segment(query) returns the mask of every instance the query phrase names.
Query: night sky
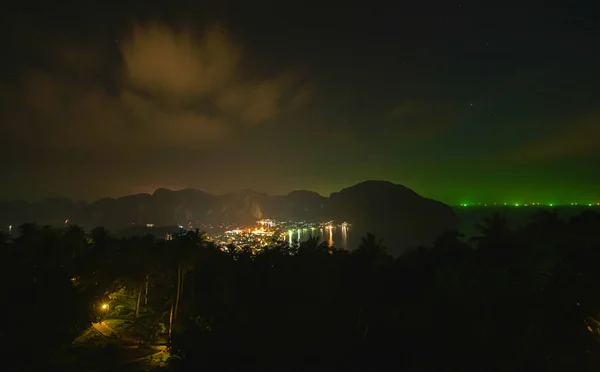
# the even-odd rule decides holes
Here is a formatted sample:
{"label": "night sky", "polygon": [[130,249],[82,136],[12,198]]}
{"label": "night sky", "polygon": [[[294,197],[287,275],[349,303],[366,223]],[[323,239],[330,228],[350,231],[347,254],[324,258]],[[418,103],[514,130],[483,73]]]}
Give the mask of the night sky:
{"label": "night sky", "polygon": [[403,184],[422,194],[454,205],[463,201],[514,202],[600,201],[600,8],[567,2],[558,7],[523,1],[517,3],[481,1],[313,2],[218,1],[60,2],[60,7],[19,2],[3,5],[0,83],[0,160],[3,172],[0,199],[35,199],[61,196],[81,200],[153,191],[160,186],[176,189],[191,187],[217,193],[246,189],[283,194],[295,189],[310,189],[325,195],[366,179],[383,179]]}

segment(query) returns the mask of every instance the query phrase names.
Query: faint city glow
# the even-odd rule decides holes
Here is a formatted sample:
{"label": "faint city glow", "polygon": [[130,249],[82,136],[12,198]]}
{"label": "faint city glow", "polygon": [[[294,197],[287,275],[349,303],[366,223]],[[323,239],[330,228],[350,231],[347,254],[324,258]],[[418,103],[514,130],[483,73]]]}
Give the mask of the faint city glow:
{"label": "faint city glow", "polygon": [[154,224],[150,223],[148,223],[145,225],[149,228],[155,227],[154,226]]}

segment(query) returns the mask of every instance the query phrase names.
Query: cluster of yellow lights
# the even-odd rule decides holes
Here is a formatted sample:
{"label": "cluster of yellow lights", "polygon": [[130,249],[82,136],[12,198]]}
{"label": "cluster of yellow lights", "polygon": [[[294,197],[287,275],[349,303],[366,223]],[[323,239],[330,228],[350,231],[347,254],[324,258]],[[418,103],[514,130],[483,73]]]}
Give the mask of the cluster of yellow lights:
{"label": "cluster of yellow lights", "polygon": [[257,235],[264,235],[266,233],[265,229],[261,227],[260,229],[256,229],[253,231],[251,231],[252,234]]}

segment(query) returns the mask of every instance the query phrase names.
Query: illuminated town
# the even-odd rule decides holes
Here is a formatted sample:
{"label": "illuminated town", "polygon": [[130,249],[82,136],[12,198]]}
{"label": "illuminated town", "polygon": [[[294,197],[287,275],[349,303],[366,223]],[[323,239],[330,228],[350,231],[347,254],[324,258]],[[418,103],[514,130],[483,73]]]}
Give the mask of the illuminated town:
{"label": "illuminated town", "polygon": [[255,225],[251,226],[239,225],[220,225],[221,228],[225,227],[226,229],[215,233],[209,234],[209,239],[223,249],[228,249],[232,246],[239,247],[250,247],[254,253],[259,252],[266,247],[276,243],[286,242],[292,246],[297,246],[302,242],[312,237],[317,237],[320,242],[327,242],[328,247],[334,245],[339,248],[347,249],[347,243],[348,233],[351,225],[345,222],[337,224],[333,221],[322,222],[318,223],[302,221],[280,221],[269,219],[258,220]]}

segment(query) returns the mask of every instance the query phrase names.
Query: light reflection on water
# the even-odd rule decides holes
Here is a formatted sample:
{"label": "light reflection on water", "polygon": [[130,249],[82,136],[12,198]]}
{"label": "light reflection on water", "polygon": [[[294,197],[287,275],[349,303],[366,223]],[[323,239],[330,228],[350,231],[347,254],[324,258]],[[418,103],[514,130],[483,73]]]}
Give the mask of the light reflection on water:
{"label": "light reflection on water", "polygon": [[297,229],[297,231],[289,230],[286,241],[294,243],[303,242],[317,235],[319,243],[326,241],[328,246],[334,246],[343,249],[348,249],[348,237],[349,231],[348,227],[344,225],[345,226],[328,226],[324,228]]}

